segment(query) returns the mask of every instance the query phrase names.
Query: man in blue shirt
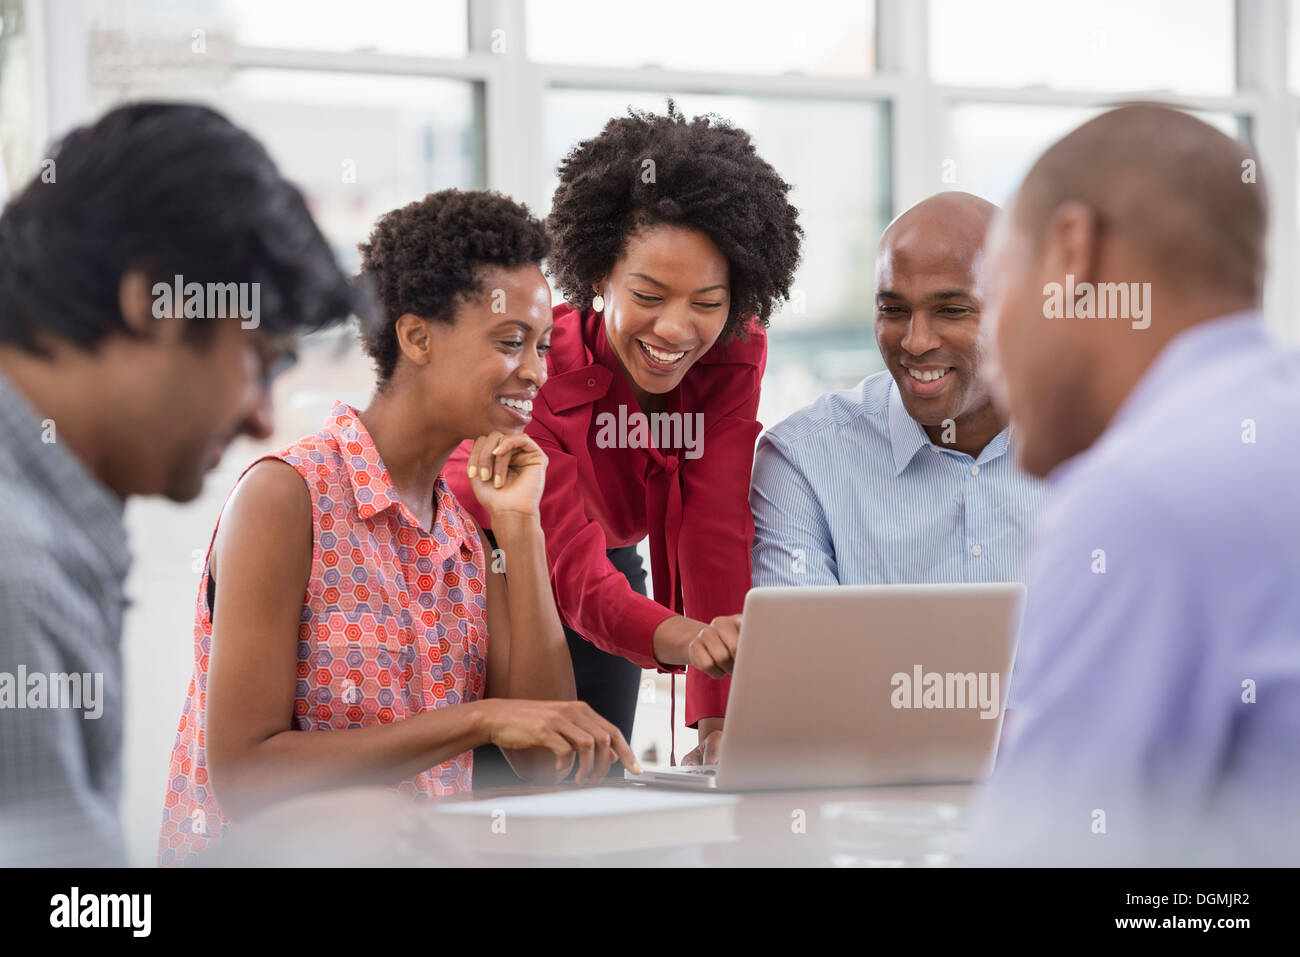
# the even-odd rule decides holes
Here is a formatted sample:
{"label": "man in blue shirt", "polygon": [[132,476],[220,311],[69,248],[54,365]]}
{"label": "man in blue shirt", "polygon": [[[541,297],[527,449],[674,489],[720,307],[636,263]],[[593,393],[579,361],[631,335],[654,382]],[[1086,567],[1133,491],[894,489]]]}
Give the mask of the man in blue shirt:
{"label": "man in blue shirt", "polygon": [[1115,110],[1088,122],[1049,149],[1032,169],[988,242],[988,336],[996,351],[1024,467],[1049,482],[1033,553],[1019,655],[999,763],[976,816],[975,863],[1150,865],[1300,864],[1300,429],[1300,357],[1269,340],[1260,313],[1266,242],[1266,196],[1243,146],[1183,112],[1144,105]]}
{"label": "man in blue shirt", "polygon": [[[763,434],[756,453],[750,499],[755,525],[753,580],[754,586],[1016,581],[1021,579],[1021,560],[1041,489],[1014,464],[1006,418],[994,406],[982,376],[979,331],[983,297],[977,281],[977,258],[997,207],[971,194],[945,191],[902,213],[883,233],[876,259],[875,336],[887,370],[868,377],[854,389],[826,394]],[[702,746],[687,756],[684,763],[715,762],[722,719],[700,722]]]}

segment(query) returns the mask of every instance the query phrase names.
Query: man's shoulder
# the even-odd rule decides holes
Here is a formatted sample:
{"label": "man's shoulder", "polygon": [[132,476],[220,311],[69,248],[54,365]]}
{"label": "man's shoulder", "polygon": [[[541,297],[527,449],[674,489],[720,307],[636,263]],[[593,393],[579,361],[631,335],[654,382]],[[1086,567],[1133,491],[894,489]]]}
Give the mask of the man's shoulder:
{"label": "man's shoulder", "polygon": [[48,567],[58,553],[75,549],[75,543],[83,533],[61,510],[53,508],[46,492],[28,482],[24,477],[7,474],[0,476],[0,567],[0,578],[11,579],[31,568]]}
{"label": "man's shoulder", "polygon": [[769,429],[766,436],[784,447],[791,448],[803,445],[815,445],[834,440],[846,429],[883,433],[888,406],[889,389],[892,379],[887,371],[870,375],[852,388],[827,392]]}
{"label": "man's shoulder", "polygon": [[1061,495],[1089,508],[1098,519],[1124,523],[1138,517],[1144,524],[1161,523],[1173,530],[1220,530],[1245,537],[1258,533],[1263,541],[1281,530],[1275,516],[1300,510],[1300,453],[1300,366],[1290,383],[1245,374],[1203,383],[1205,390],[1183,385],[1107,432],[1091,448],[1067,464],[1053,480]]}
{"label": "man's shoulder", "polygon": [[0,490],[0,629],[17,648],[40,633],[53,634],[60,645],[74,643],[73,635],[84,636],[101,596],[93,570],[96,563],[95,545],[76,524],[53,512],[38,494],[6,482]]}

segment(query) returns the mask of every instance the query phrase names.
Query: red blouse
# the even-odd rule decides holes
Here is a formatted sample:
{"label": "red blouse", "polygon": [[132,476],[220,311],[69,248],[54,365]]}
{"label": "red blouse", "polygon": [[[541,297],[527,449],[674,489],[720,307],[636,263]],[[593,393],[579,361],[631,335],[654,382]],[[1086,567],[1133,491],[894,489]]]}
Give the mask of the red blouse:
{"label": "red blouse", "polygon": [[[526,429],[550,458],[540,512],[556,604],[565,623],[602,649],[650,669],[681,671],[659,665],[653,654],[653,633],[661,622],[677,613],[706,622],[717,616],[740,613],[751,582],[752,518],[748,498],[755,443],[762,428],[756,417],[766,353],[766,334],[755,326],[747,339],[709,350],[689,370],[669,399],[668,412],[704,415],[698,457],[687,458],[688,449],[609,447],[607,423],[629,422],[640,409],[605,335],[603,316],[563,304],[555,308],[548,376]],[[730,679],[715,680],[691,668],[687,676],[686,723],[692,727],[703,718],[724,716]],[[649,534],[654,600],[638,595],[608,559],[605,550],[636,544]],[[487,528],[491,526],[465,475],[470,442],[458,447],[444,473],[460,504]]]}

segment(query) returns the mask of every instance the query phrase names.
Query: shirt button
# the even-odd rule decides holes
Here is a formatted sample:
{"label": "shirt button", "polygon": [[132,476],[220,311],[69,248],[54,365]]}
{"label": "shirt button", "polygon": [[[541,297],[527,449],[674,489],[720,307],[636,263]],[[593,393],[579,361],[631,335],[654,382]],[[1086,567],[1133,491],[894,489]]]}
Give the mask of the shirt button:
{"label": "shirt button", "polygon": [[970,476],[977,476],[980,472],[978,465],[973,465],[970,469]]}
{"label": "shirt button", "polygon": [[596,380],[593,378],[589,378],[587,381],[587,388],[594,388],[596,384]]}
{"label": "shirt button", "polygon": [[972,555],[977,557],[982,554],[982,550],[981,545],[977,544],[972,547],[971,551]]}

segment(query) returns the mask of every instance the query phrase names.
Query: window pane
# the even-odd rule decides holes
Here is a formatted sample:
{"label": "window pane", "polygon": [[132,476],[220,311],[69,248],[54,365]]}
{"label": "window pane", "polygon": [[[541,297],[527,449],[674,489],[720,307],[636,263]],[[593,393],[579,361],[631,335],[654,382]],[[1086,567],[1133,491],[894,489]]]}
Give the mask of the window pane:
{"label": "window pane", "polygon": [[1300,0],[1290,0],[1287,12],[1289,21],[1288,42],[1289,85],[1292,92],[1300,93]]}
{"label": "window pane", "polygon": [[377,215],[445,187],[478,188],[483,183],[474,84],[457,80],[264,69],[237,70],[227,83],[195,89],[132,87],[124,91],[101,88],[94,91],[95,109],[102,110],[127,93],[132,98],[196,98],[221,110],[262,140],[286,176],[302,187],[312,211],[346,269],[355,269],[360,262],[355,244],[366,238]]}
{"label": "window pane", "polygon": [[[959,104],[949,111],[946,130],[947,156],[943,172],[950,173],[937,188],[958,189],[974,193],[998,204],[1006,202],[1038,156],[1049,146],[1075,127],[1105,110],[1098,108],[1077,108],[1017,105],[979,104]],[[1239,119],[1230,114],[1196,112],[1196,116],[1231,136],[1240,137]]]}
{"label": "window pane", "polygon": [[931,74],[937,82],[955,85],[1000,86],[1041,86],[1087,90],[1169,90],[1186,94],[1228,95],[1235,88],[1234,11],[1232,0],[1066,0],[1057,3],[1038,0],[931,0]]}
{"label": "window pane", "polygon": [[237,39],[241,44],[331,50],[370,50],[387,53],[451,57],[465,55],[468,46],[467,0],[366,0],[362,5],[354,0],[299,0],[268,2],[264,0],[221,0],[238,26]]}
{"label": "window pane", "polygon": [[572,63],[604,67],[655,67],[678,70],[771,74],[864,75],[875,69],[875,9],[872,0],[804,0],[796,4],[783,0],[658,0],[655,4],[613,3],[608,0],[551,0],[526,3],[529,58],[547,63]]}
{"label": "window pane", "polygon": [[[875,246],[890,215],[889,157],[890,144],[887,108],[878,103],[684,94],[673,97],[686,115],[715,112],[751,133],[757,150],[792,187],[790,201],[798,208],[805,238],[791,302],[771,318],[769,363],[761,413],[764,422],[774,423],[827,389],[850,385],[880,367],[871,326]],[[546,206],[557,182],[555,167],[573,145],[598,133],[609,118],[624,114],[629,106],[663,113],[664,94],[606,91],[552,90],[546,98]]]}
{"label": "window pane", "polygon": [[[477,188],[483,183],[474,84],[451,80],[261,69],[238,70],[228,84],[198,89],[131,88],[131,98],[198,99],[218,109],[259,137],[286,176],[302,189],[312,213],[344,269],[352,275],[361,265],[357,244],[367,238],[377,216],[444,187]],[[300,363],[275,383],[276,424],[274,435],[265,443],[242,441],[232,450],[231,461],[248,462],[257,452],[276,448],[317,429],[336,398],[363,405],[374,384],[371,362],[362,354],[353,327],[309,336],[300,346]],[[116,90],[93,90],[97,112],[123,96]]]}
{"label": "window pane", "polygon": [[0,0],[0,206],[6,201],[10,192],[20,190],[34,171],[32,160],[34,148],[33,139],[32,95],[29,72],[28,39],[22,0]]}
{"label": "window pane", "polygon": [[90,0],[87,7],[92,28],[112,43],[124,42],[150,58],[171,52],[190,53],[193,30],[202,29],[211,48],[219,48],[223,39],[247,45],[330,51],[371,51],[397,54],[454,57],[465,55],[468,45],[467,0],[367,0],[361,5],[352,0],[135,0]]}

